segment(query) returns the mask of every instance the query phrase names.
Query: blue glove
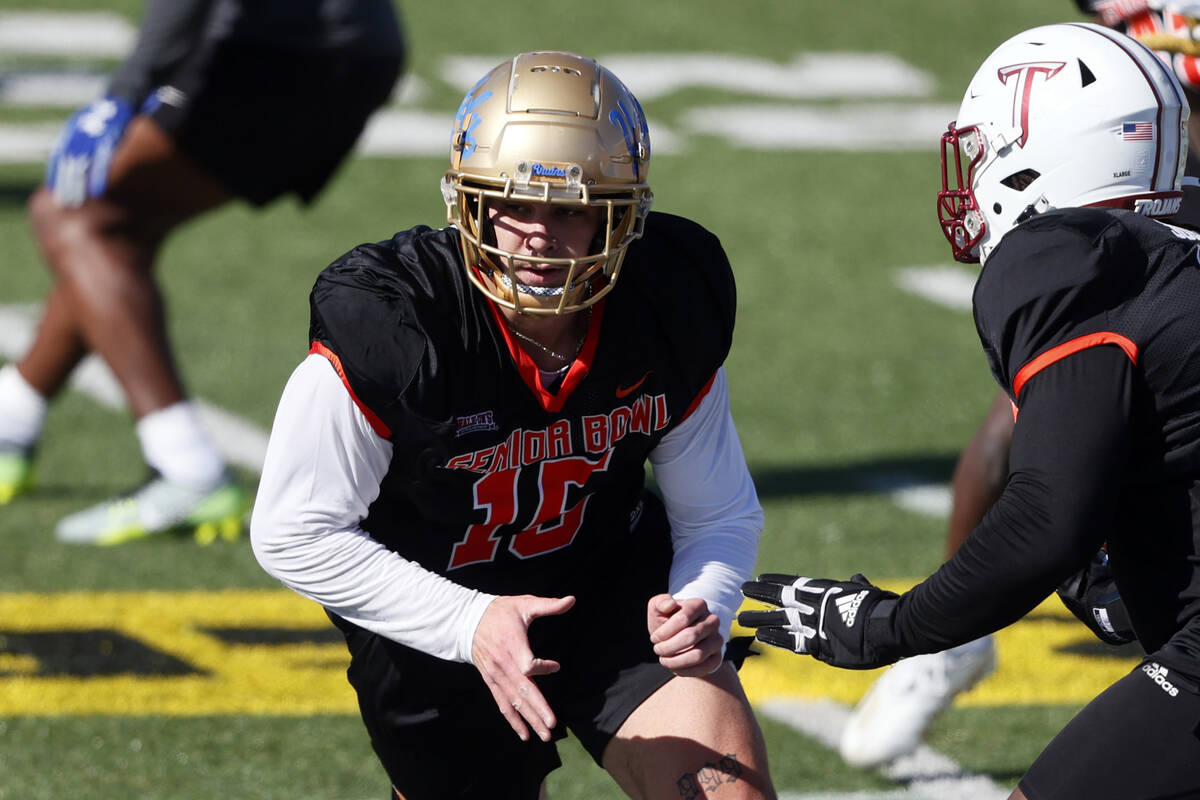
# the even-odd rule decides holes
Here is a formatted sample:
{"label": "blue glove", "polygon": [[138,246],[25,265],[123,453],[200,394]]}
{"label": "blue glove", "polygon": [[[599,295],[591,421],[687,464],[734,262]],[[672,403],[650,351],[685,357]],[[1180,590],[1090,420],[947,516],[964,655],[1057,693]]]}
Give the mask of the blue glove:
{"label": "blue glove", "polygon": [[46,175],[46,183],[59,206],[73,208],[81,206],[87,198],[101,196],[105,191],[113,153],[133,116],[133,109],[128,102],[117,97],[107,96],[94,101],[74,113],[64,127],[49,157]]}
{"label": "blue glove", "polygon": [[814,657],[833,666],[854,669],[868,669],[887,665],[897,660],[898,655],[888,641],[887,625],[898,595],[874,586],[860,573],[846,582],[779,574],[764,574],[743,584],[742,591],[746,597],[781,607],[777,610],[741,612],[737,618],[740,625],[756,629],[755,638],[767,644]]}

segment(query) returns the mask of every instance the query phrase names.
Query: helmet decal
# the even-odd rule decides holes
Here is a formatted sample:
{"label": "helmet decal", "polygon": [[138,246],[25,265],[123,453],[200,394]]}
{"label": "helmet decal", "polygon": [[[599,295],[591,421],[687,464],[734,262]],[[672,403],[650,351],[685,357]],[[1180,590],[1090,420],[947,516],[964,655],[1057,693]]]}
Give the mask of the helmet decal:
{"label": "helmet decal", "polygon": [[471,88],[464,97],[457,111],[454,128],[452,132],[454,149],[459,152],[461,158],[469,158],[475,151],[477,144],[474,135],[475,128],[482,122],[482,117],[473,113],[493,95],[491,89],[474,96],[487,79],[486,75]]}
{"label": "helmet decal", "polygon": [[1060,72],[1065,65],[1065,62],[1031,62],[998,68],[997,75],[1002,84],[1008,85],[1011,78],[1017,77],[1012,83],[1013,89],[1013,125],[1020,128],[1022,134],[1015,144],[1023,148],[1029,136],[1028,120],[1030,100],[1036,77],[1042,75],[1044,81],[1048,81]]}
{"label": "helmet decal", "polygon": [[1153,141],[1154,127],[1153,122],[1143,121],[1137,122],[1126,122],[1122,124],[1122,139],[1127,142],[1136,141]]}
{"label": "helmet decal", "polygon": [[[635,174],[641,179],[639,161],[649,157],[648,148],[648,126],[638,100],[630,95],[617,101],[615,108],[610,111],[609,121],[621,130],[629,154],[633,160]],[[641,142],[644,150],[639,154],[638,142]],[[626,101],[632,101],[632,110]]]}

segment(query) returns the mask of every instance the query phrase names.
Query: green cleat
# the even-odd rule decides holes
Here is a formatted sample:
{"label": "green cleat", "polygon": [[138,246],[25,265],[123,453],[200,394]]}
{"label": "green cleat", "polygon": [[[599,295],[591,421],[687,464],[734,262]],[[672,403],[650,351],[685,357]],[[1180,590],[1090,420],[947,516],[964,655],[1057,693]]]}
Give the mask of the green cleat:
{"label": "green cleat", "polygon": [[33,461],[31,451],[25,449],[11,448],[5,445],[0,445],[0,506],[6,505],[19,495],[29,492],[33,486]]}
{"label": "green cleat", "polygon": [[131,493],[78,512],[62,519],[56,527],[56,538],[63,543],[111,546],[158,534],[179,531],[190,531],[199,544],[208,545],[219,539],[234,541],[241,533],[247,504],[244,490],[229,477],[214,489],[199,491],[170,482],[157,475]]}

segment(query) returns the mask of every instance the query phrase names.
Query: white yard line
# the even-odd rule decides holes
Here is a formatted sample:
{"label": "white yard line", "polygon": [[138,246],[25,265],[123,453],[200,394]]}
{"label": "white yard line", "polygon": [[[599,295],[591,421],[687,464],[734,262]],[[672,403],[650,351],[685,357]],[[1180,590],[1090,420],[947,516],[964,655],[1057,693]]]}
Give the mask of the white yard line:
{"label": "white yard line", "polygon": [[899,507],[911,512],[937,518],[948,518],[952,502],[952,493],[949,485],[942,483],[926,483],[911,481],[906,484],[890,490],[889,494],[893,502]]}
{"label": "white yard line", "polygon": [[109,81],[109,75],[96,72],[83,72],[77,69],[48,70],[44,69],[23,71],[10,69],[0,75],[0,107],[46,107],[63,109],[69,111],[81,106],[102,94]]}
{"label": "white yard line", "polygon": [[0,124],[0,163],[23,164],[34,164],[44,162],[61,129],[61,123],[30,123],[28,124]]}
{"label": "white yard line", "polygon": [[722,139],[731,146],[763,151],[789,151],[822,150],[845,152],[928,151],[935,149],[940,133],[957,112],[955,107],[943,104],[856,103],[831,106],[744,104],[726,104],[693,108],[682,113],[683,127],[698,133]]}
{"label": "white yard line", "polygon": [[72,58],[121,58],[132,48],[136,35],[136,29],[127,19],[115,13],[97,12],[12,11],[0,13],[0,55],[62,56]]}
{"label": "white yard line", "polygon": [[901,288],[951,310],[971,312],[973,291],[978,275],[978,269],[961,268],[949,266],[906,267],[895,272],[895,282]]}

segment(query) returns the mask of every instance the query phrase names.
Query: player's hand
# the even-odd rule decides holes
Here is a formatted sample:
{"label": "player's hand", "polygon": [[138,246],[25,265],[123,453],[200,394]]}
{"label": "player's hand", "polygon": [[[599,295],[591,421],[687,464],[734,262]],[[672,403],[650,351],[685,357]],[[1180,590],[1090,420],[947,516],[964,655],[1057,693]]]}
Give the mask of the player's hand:
{"label": "player's hand", "polygon": [[647,626],[655,652],[663,666],[680,676],[695,677],[707,675],[719,667],[722,661],[724,641],[721,635],[719,618],[709,611],[706,601],[701,598],[690,598],[677,601],[671,594],[661,594],[650,598],[647,608]]}
{"label": "player's hand", "polygon": [[475,631],[472,648],[472,661],[490,690],[499,710],[523,742],[528,740],[530,727],[542,741],[550,741],[552,729],[557,725],[555,714],[533,680],[534,676],[555,673],[561,668],[558,662],[537,658],[532,652],[528,639],[528,626],[537,618],[565,613],[574,605],[575,597],[551,598],[522,595],[498,597],[488,605]]}
{"label": "player's hand", "polygon": [[1099,638],[1108,644],[1119,645],[1135,641],[1137,637],[1115,583],[1109,563],[1107,551],[1102,549],[1095,554],[1087,566],[1066,580],[1056,591],[1064,605]]}
{"label": "player's hand", "polygon": [[72,208],[81,206],[87,198],[101,196],[105,191],[113,153],[133,116],[133,110],[128,102],[116,97],[102,97],[78,110],[69,118],[49,156],[46,175],[46,183],[58,206]]}
{"label": "player's hand", "polygon": [[874,586],[860,573],[847,582],[779,574],[764,574],[743,584],[742,591],[746,597],[782,607],[777,610],[740,612],[738,624],[755,629],[755,638],[767,644],[814,657],[833,666],[856,669],[868,669],[886,665],[896,660],[881,643],[872,639],[872,628],[879,629],[879,619],[873,616],[881,602],[887,604],[878,609],[885,622],[895,604],[896,594]]}

